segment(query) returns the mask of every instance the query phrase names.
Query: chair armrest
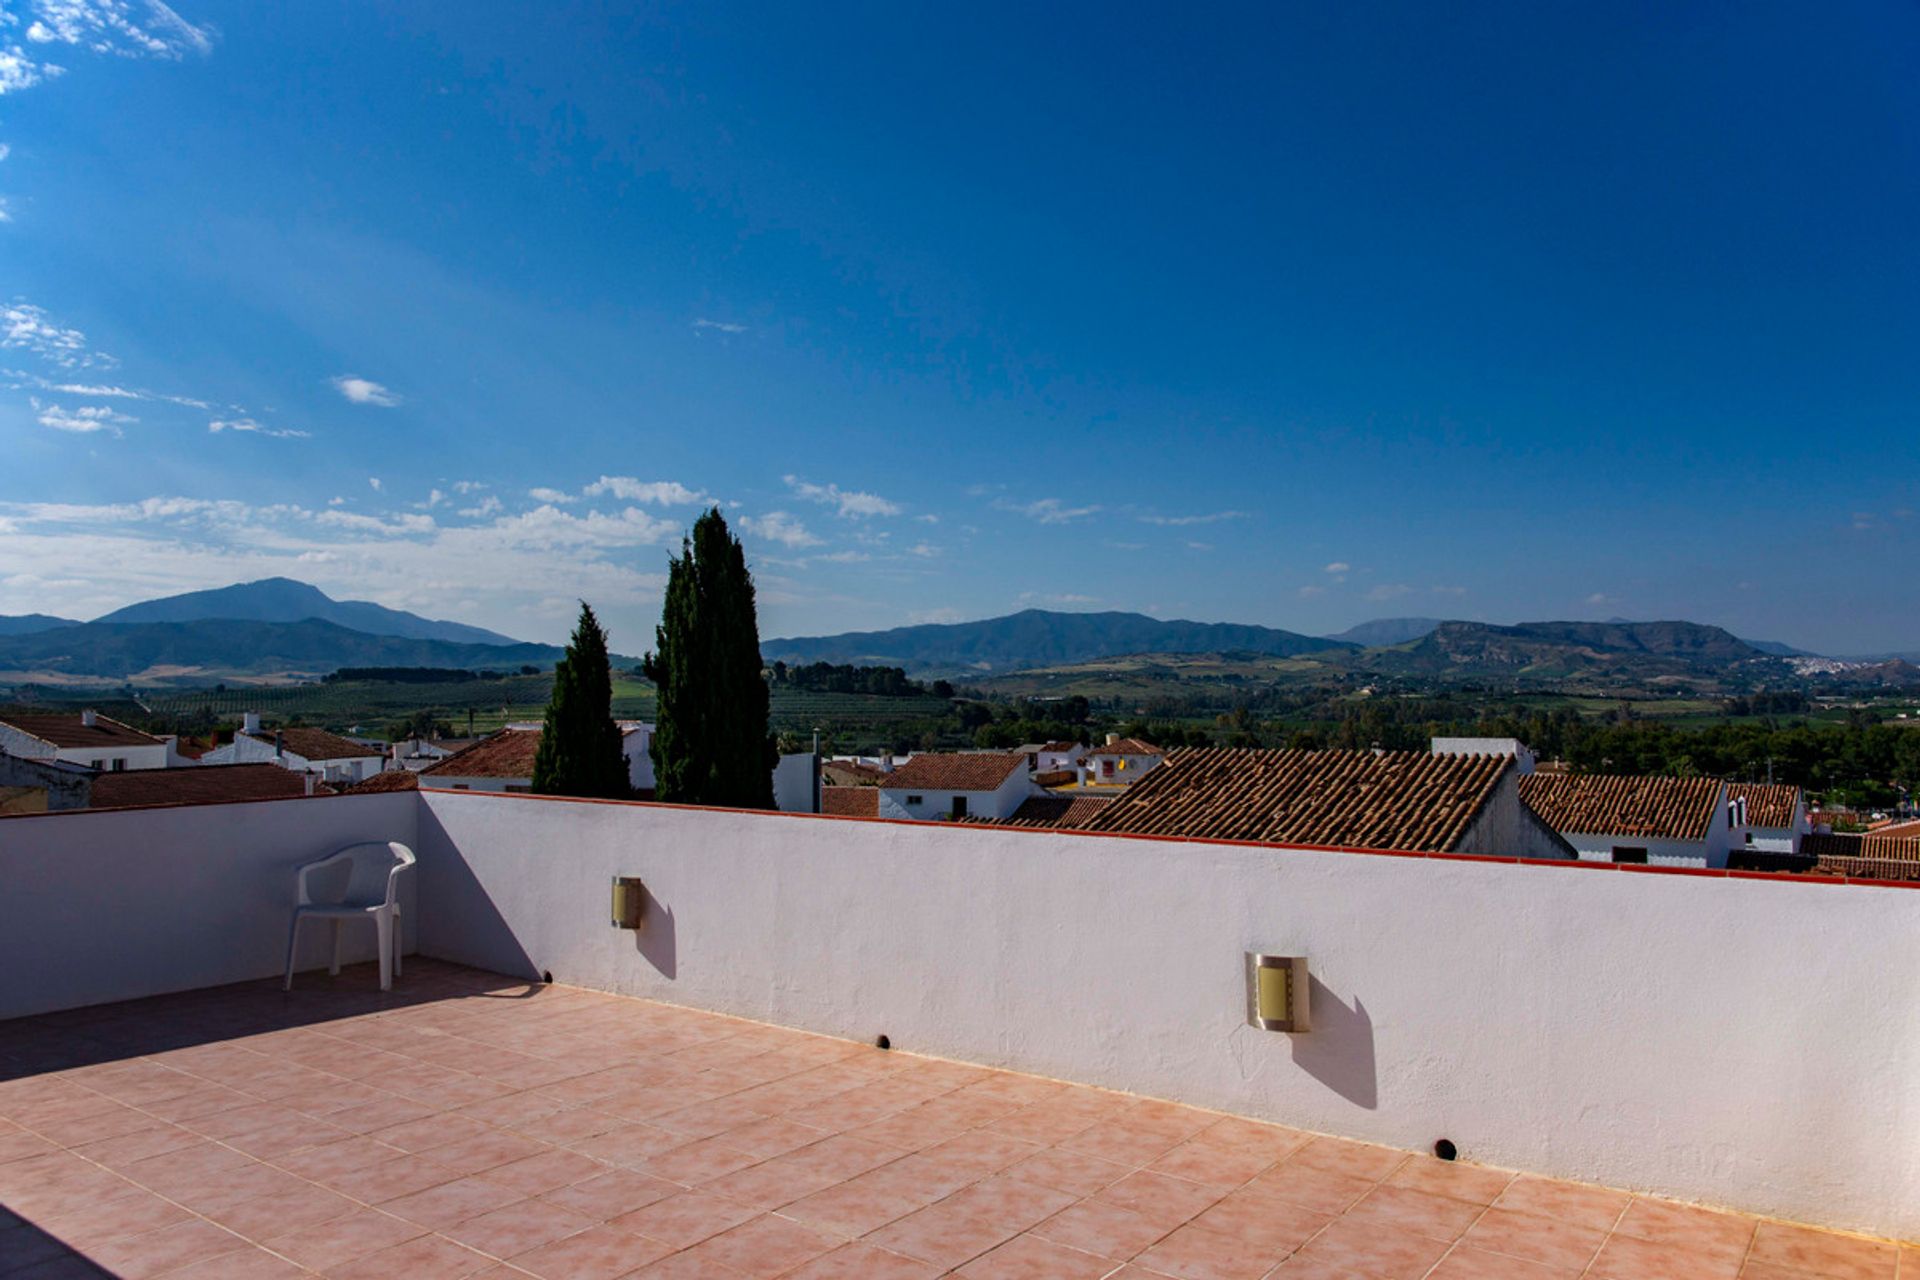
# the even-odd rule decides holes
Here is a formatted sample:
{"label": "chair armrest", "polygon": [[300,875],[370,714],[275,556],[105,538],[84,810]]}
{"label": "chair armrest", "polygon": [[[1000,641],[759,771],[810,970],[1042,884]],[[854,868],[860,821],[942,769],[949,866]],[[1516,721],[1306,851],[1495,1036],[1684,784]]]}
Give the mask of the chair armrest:
{"label": "chair armrest", "polygon": [[345,849],[300,865],[297,869],[297,906],[312,905],[308,887],[308,878],[310,873],[323,869],[351,856],[351,849]]}

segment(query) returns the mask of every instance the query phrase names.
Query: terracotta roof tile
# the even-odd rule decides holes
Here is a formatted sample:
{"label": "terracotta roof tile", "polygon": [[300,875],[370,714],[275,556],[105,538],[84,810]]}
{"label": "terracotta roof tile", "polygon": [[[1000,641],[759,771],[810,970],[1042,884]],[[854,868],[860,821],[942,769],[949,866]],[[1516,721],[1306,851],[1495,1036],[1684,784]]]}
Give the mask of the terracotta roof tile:
{"label": "terracotta roof tile", "polygon": [[1783,784],[1750,784],[1730,783],[1728,787],[1728,800],[1746,800],[1748,822],[1754,828],[1783,829],[1792,826],[1795,811],[1800,803],[1800,788]]}
{"label": "terracotta roof tile", "polygon": [[388,769],[343,789],[345,794],[358,794],[415,790],[419,789],[419,779],[415,772],[403,769]]}
{"label": "terracotta roof tile", "polygon": [[0,722],[53,744],[56,748],[77,749],[117,747],[149,747],[162,745],[162,740],[104,716],[97,716],[94,726],[85,726],[79,713],[69,714],[23,713],[0,715]]}
{"label": "terracotta roof tile", "polygon": [[286,751],[308,760],[322,761],[336,759],[381,756],[380,750],[322,729],[292,727],[284,729],[243,734],[253,740],[270,746],[282,742]]}
{"label": "terracotta roof tile", "polygon": [[1094,745],[1089,752],[1089,756],[1108,755],[1163,755],[1163,749],[1138,738],[1125,738],[1111,743],[1103,743]]}
{"label": "terracotta roof tile", "polygon": [[[307,774],[270,763],[244,763],[100,773],[91,780],[90,807],[98,809],[170,804],[194,804],[230,801],[277,799],[307,795]],[[333,789],[317,782],[315,794],[329,794]]]}
{"label": "terracotta roof tile", "polygon": [[1519,779],[1522,800],[1556,832],[1625,835],[1687,841],[1704,840],[1716,816],[1722,784],[1719,779],[1650,776],[1534,773]]}
{"label": "terracotta roof tile", "polygon": [[1085,821],[1083,830],[1301,844],[1446,852],[1455,848],[1514,761],[1507,756],[1435,755],[1423,752],[1321,751],[1193,748],[1174,750],[1165,762]]}
{"label": "terracotta roof tile", "polygon": [[1801,837],[1801,853],[1819,857],[1840,857],[1844,856],[1902,860],[1920,860],[1920,837],[1872,833],[1811,833]]}
{"label": "terracotta roof tile", "polygon": [[829,815],[855,817],[878,817],[879,787],[867,786],[829,786],[821,788],[822,812]]}
{"label": "terracotta roof tile", "polygon": [[884,789],[975,791],[996,791],[1015,771],[1026,769],[1027,759],[1021,754],[981,752],[977,753],[925,753],[916,755],[887,775],[880,785]]}
{"label": "terracotta roof tile", "polygon": [[967,821],[1007,826],[1060,829],[1081,829],[1105,807],[1114,801],[1106,797],[1087,797],[1039,796],[1027,798],[1007,819],[971,818]]}
{"label": "terracotta roof tile", "polygon": [[421,771],[423,776],[482,777],[493,778],[531,778],[541,735],[539,730],[503,729]]}
{"label": "terracotta roof tile", "polygon": [[877,766],[859,762],[826,760],[821,765],[823,778],[830,779],[833,785],[848,786],[877,786],[885,776],[884,771]]}

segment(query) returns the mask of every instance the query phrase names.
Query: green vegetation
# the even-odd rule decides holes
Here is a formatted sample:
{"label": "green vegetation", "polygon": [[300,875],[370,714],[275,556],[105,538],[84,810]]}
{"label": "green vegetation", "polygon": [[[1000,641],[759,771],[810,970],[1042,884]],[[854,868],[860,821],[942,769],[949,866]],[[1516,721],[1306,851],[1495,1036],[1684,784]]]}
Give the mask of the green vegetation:
{"label": "green vegetation", "polygon": [[556,665],[551,694],[530,782],[534,793],[595,798],[623,798],[631,795],[628,767],[623,753],[622,735],[611,714],[612,686],[606,636],[590,606],[582,602],[580,616],[563,658]]}
{"label": "green vegetation", "polygon": [[761,661],[753,585],[741,544],[730,532],[717,506],[697,519],[680,557],[671,557],[656,650],[646,655],[644,668],[658,691],[657,727],[652,741],[657,795],[662,801],[762,809],[773,808],[771,771],[778,755],[769,728],[770,692]]}
{"label": "green vegetation", "polygon": [[821,662],[790,667],[785,662],[775,661],[769,671],[771,687],[837,693],[859,693],[887,697],[923,696],[928,692],[924,686],[908,679],[903,668],[837,665]]}

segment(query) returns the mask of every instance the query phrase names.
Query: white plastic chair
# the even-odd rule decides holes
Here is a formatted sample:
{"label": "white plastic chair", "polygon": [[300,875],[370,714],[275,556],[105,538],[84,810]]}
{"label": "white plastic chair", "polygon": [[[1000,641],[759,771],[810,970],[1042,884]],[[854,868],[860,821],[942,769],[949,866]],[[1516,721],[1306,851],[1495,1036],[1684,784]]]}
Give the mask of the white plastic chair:
{"label": "white plastic chair", "polygon": [[376,928],[379,946],[381,991],[390,990],[393,976],[401,973],[401,910],[397,897],[399,875],[415,865],[416,857],[408,847],[398,842],[371,842],[347,846],[323,858],[301,865],[297,871],[297,898],[290,929],[284,989],[291,991],[299,927],[304,918],[330,919],[332,927],[331,975],[339,975],[342,925],[349,919],[371,918]]}

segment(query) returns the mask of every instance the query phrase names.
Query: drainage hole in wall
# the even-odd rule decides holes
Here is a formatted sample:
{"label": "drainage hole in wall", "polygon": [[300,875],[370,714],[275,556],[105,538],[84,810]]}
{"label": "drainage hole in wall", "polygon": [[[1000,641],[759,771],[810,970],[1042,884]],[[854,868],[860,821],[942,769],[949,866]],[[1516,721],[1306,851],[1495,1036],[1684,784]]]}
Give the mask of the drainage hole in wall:
{"label": "drainage hole in wall", "polygon": [[1444,1161],[1455,1161],[1458,1156],[1458,1151],[1455,1143],[1449,1139],[1443,1138],[1435,1142],[1433,1150],[1436,1157]]}
{"label": "drainage hole in wall", "polygon": [[544,984],[551,985],[554,980],[551,971],[543,971],[542,976],[542,980]]}
{"label": "drainage hole in wall", "polygon": [[891,1048],[890,1038],[885,1034],[881,1034],[876,1038],[875,1045],[878,1049],[887,1050]]}

